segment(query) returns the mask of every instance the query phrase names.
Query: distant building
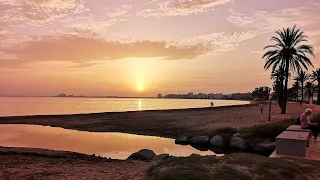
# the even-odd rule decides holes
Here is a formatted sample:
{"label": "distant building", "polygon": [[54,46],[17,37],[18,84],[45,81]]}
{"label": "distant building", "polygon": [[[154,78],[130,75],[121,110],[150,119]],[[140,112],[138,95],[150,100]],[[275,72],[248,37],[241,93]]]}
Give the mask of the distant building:
{"label": "distant building", "polygon": [[194,98],[193,92],[187,94],[187,98]]}
{"label": "distant building", "polygon": [[162,94],[158,94],[158,98],[162,98]]}

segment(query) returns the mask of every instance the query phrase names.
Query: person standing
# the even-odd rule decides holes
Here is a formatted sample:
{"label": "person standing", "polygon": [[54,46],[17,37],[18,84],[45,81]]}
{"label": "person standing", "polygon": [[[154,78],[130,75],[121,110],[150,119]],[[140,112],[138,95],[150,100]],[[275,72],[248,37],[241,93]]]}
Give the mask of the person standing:
{"label": "person standing", "polygon": [[211,107],[214,107],[214,104],[211,100],[210,106],[211,104]]}
{"label": "person standing", "polygon": [[263,114],[263,104],[261,102],[259,106],[260,108],[261,114]]}

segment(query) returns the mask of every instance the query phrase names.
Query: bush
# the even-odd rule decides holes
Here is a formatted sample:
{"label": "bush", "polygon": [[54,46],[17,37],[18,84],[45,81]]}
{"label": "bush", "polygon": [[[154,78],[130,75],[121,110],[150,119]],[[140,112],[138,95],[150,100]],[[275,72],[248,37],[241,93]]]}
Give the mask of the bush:
{"label": "bush", "polygon": [[269,138],[274,140],[278,135],[287,129],[290,125],[295,124],[296,120],[297,119],[286,119],[284,120],[278,121],[266,124],[253,126],[251,127],[242,128],[238,131],[242,134],[245,134],[249,136],[267,138]]}

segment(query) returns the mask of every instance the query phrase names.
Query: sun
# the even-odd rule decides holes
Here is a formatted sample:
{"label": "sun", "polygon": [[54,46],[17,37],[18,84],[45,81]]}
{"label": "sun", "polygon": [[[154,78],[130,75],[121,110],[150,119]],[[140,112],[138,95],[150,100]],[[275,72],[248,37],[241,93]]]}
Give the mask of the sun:
{"label": "sun", "polygon": [[142,91],[143,90],[143,86],[142,85],[138,85],[137,87],[138,91]]}

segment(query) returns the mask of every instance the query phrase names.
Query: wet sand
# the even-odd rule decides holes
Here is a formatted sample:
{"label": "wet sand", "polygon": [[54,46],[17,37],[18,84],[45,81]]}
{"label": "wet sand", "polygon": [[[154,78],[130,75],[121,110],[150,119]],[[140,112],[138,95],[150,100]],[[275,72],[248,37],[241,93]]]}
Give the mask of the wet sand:
{"label": "wet sand", "polygon": [[[264,114],[260,114],[260,110],[257,104],[252,104],[250,105],[246,105],[227,107],[205,108],[193,109],[171,110],[144,111],[132,112],[103,113],[91,114],[69,115],[26,116],[24,117],[0,117],[0,124],[32,124],[66,128],[67,129],[71,129],[95,132],[121,132],[137,134],[158,136],[175,138],[180,135],[186,135],[190,136],[211,134],[215,129],[225,127],[231,127],[235,128],[251,126],[264,123],[268,118],[268,107],[266,103],[264,106]],[[296,103],[289,103],[287,109],[287,115],[280,114],[280,108],[275,104],[272,105],[272,121],[285,118],[298,117],[309,106],[307,105],[300,106]]]}

